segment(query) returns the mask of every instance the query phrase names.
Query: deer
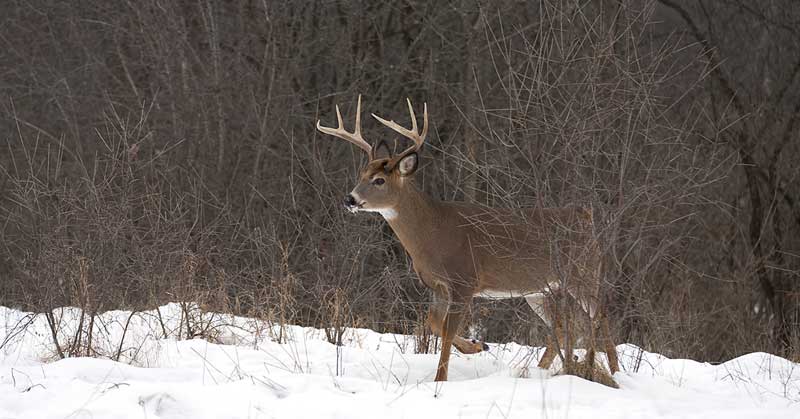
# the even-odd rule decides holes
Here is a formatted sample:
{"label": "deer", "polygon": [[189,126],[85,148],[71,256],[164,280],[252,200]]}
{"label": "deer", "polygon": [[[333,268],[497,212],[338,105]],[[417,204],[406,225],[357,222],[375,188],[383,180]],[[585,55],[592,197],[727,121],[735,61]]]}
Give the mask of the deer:
{"label": "deer", "polygon": [[366,152],[369,161],[359,172],[356,186],[344,198],[344,207],[352,213],[367,212],[379,213],[389,225],[410,257],[413,269],[423,284],[432,291],[432,301],[427,314],[427,322],[432,332],[441,338],[441,349],[434,381],[447,381],[452,345],[464,354],[473,354],[490,349],[486,343],[460,336],[462,323],[473,298],[523,298],[550,329],[544,353],[537,366],[547,370],[563,348],[568,347],[566,362],[571,358],[572,341],[564,329],[570,327],[567,306],[577,306],[589,323],[590,346],[586,357],[594,356],[595,335],[599,332],[608,360],[609,369],[612,375],[619,370],[616,348],[610,336],[607,316],[600,302],[600,278],[602,261],[598,244],[592,233],[594,226],[592,209],[582,207],[548,208],[539,206],[525,209],[497,208],[469,202],[444,201],[431,197],[418,186],[414,176],[420,165],[420,155],[429,130],[427,103],[423,104],[423,128],[419,131],[411,100],[407,99],[411,128],[405,128],[392,120],[371,114],[379,122],[412,142],[408,148],[394,155],[383,140],[374,147],[363,138],[361,130],[361,98],[359,94],[353,132],[345,130],[339,106],[335,105],[338,128],[324,127],[318,119],[316,127],[322,133],[348,141]]}

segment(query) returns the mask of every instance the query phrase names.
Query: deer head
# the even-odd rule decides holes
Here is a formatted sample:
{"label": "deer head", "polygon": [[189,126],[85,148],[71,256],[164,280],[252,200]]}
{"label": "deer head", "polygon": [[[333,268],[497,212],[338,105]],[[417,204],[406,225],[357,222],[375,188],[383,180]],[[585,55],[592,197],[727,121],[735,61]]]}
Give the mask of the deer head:
{"label": "deer head", "polygon": [[411,130],[404,128],[393,121],[388,121],[374,114],[371,115],[380,122],[413,142],[411,146],[397,155],[393,155],[384,141],[380,141],[374,149],[361,135],[361,97],[359,96],[355,121],[355,130],[351,133],[345,130],[340,112],[337,104],[336,108],[338,128],[322,127],[319,120],[316,127],[322,132],[349,141],[367,152],[369,159],[368,163],[360,172],[357,185],[344,199],[345,207],[352,212],[365,211],[381,213],[387,219],[393,218],[396,213],[395,209],[419,164],[419,153],[424,143],[428,130],[428,116],[426,103],[423,112],[423,128],[420,134],[411,102],[407,99],[412,126]]}

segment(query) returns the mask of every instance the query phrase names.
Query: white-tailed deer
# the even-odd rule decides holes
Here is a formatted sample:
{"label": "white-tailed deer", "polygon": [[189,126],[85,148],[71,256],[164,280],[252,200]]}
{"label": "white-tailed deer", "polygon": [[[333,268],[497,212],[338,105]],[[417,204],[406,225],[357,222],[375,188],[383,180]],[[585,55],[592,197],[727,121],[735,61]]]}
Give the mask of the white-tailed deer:
{"label": "white-tailed deer", "polygon": [[[429,310],[428,321],[432,331],[442,337],[442,347],[435,381],[447,380],[451,344],[467,355],[487,349],[484,343],[466,339],[458,335],[465,312],[473,297],[502,298],[523,297],[537,314],[553,329],[539,367],[548,368],[565,343],[571,354],[571,342],[564,337],[564,320],[569,321],[568,310],[559,310],[559,306],[581,306],[589,325],[590,351],[593,360],[596,330],[600,331],[612,374],[619,370],[615,346],[610,338],[606,317],[599,302],[600,270],[601,259],[598,245],[594,239],[592,211],[584,208],[536,208],[521,210],[494,208],[462,202],[444,202],[428,196],[415,185],[414,175],[419,165],[419,155],[429,128],[427,106],[424,104],[422,132],[418,130],[416,117],[409,99],[408,104],[412,128],[408,129],[374,115],[375,119],[413,142],[412,146],[393,157],[382,140],[375,149],[361,136],[361,99],[359,95],[354,132],[346,131],[337,105],[338,128],[323,127],[318,121],[317,127],[321,132],[349,141],[367,152],[370,160],[360,173],[357,186],[345,198],[345,206],[352,212],[366,211],[380,213],[387,221],[412,259],[414,269],[426,286],[433,291],[433,303]],[[564,303],[569,297],[573,304]]]}

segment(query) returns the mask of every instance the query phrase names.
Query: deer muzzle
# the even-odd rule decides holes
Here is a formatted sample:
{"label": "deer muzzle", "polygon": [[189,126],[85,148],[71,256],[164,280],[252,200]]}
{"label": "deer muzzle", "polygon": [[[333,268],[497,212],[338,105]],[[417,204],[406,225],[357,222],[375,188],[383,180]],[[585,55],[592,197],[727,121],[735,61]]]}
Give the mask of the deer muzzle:
{"label": "deer muzzle", "polygon": [[344,198],[344,202],[345,208],[351,212],[356,212],[362,207],[363,203],[359,203],[355,196],[351,195],[353,194],[349,194]]}

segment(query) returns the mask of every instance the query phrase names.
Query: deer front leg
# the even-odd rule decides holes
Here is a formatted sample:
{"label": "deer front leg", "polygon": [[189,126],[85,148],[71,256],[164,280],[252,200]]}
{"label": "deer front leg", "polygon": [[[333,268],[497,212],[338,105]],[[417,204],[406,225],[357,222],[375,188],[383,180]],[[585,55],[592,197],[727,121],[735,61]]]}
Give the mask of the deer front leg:
{"label": "deer front leg", "polygon": [[463,317],[463,312],[460,308],[456,308],[451,305],[448,310],[443,322],[441,331],[442,341],[442,348],[439,359],[435,381],[447,381],[449,361],[451,350],[451,346],[454,342]]}
{"label": "deer front leg", "polygon": [[[434,301],[429,309],[428,316],[428,323],[433,333],[443,338],[443,326],[448,312],[449,302],[445,299],[434,296]],[[457,330],[454,335],[452,344],[463,354],[474,354],[489,349],[487,345],[483,342],[478,341],[474,339],[466,339],[459,335]]]}

